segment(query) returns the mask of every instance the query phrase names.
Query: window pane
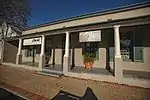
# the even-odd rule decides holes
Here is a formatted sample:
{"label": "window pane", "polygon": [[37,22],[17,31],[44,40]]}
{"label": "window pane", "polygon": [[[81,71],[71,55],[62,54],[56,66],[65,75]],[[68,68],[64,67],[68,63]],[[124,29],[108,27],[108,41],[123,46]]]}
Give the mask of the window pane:
{"label": "window pane", "polygon": [[96,51],[96,56],[95,60],[99,60],[99,50]]}
{"label": "window pane", "polygon": [[25,57],[28,57],[28,49],[25,49]]}
{"label": "window pane", "polygon": [[134,61],[143,61],[143,46],[142,48],[143,43],[143,39],[142,36],[143,38],[142,34],[142,32],[143,34],[142,29],[137,29],[137,30],[134,35],[134,50],[133,48],[134,52]]}
{"label": "window pane", "polygon": [[114,47],[109,47],[109,61],[114,61],[115,54],[115,50]]}
{"label": "window pane", "polygon": [[134,47],[134,61],[143,61],[143,48],[141,47]]}

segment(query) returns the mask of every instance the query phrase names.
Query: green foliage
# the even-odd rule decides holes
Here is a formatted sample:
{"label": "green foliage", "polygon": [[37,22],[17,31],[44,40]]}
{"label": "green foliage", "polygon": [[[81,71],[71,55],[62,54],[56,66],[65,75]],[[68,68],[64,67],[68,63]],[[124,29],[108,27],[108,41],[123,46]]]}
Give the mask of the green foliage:
{"label": "green foliage", "polygon": [[96,55],[93,53],[84,53],[83,56],[84,63],[87,62],[94,62]]}

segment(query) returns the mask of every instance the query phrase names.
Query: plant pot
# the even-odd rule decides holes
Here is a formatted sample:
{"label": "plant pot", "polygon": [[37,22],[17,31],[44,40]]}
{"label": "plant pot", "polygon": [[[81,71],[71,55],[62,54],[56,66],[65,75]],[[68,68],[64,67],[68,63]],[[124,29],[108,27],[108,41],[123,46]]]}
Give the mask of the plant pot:
{"label": "plant pot", "polygon": [[90,69],[92,68],[93,64],[93,62],[86,62],[84,63],[85,67],[85,68]]}

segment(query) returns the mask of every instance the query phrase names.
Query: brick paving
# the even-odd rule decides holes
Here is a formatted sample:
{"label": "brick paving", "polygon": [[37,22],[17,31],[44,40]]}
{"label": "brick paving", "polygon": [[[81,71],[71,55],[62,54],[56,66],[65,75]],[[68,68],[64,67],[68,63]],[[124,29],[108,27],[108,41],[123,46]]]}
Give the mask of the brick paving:
{"label": "brick paving", "polygon": [[[11,90],[16,92],[30,99],[31,100],[47,100],[48,98],[54,100],[75,100],[77,99],[63,99],[61,94],[63,93],[63,95],[67,95],[68,96],[65,98],[71,98],[71,96],[82,98],[87,98],[83,100],[97,100],[92,98],[96,97],[98,100],[150,100],[150,89],[148,89],[136,87],[111,83],[105,82],[101,82],[89,80],[85,80],[77,78],[65,77],[63,76],[59,78],[56,78],[48,76],[40,75],[35,72],[37,71],[32,71],[21,68],[10,67],[6,66],[0,66],[0,85]],[[88,87],[91,92],[87,92],[88,89]],[[61,99],[57,99],[57,97],[61,97]],[[69,94],[70,97],[68,97]]]}

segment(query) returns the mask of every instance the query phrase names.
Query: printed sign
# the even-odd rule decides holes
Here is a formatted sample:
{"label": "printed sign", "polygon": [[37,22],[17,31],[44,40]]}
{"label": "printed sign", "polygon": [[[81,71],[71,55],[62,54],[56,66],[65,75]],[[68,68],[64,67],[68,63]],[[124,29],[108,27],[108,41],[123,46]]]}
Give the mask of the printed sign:
{"label": "printed sign", "polygon": [[82,42],[92,42],[101,41],[101,30],[97,30],[99,31],[94,31],[80,32],[79,35],[79,41]]}
{"label": "printed sign", "polygon": [[38,38],[26,39],[23,41],[23,45],[40,45],[41,43],[41,38],[40,37]]}

